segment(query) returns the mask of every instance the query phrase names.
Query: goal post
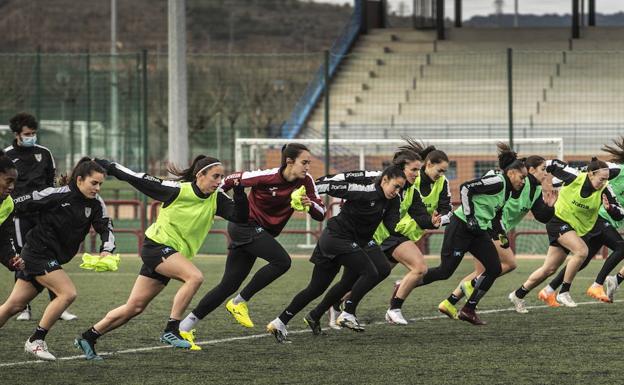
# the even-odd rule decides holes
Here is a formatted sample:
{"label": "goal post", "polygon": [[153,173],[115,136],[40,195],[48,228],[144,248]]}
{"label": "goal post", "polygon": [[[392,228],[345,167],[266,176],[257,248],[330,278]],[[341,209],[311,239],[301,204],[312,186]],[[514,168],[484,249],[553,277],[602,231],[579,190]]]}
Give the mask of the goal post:
{"label": "goal post", "polygon": [[[459,184],[477,178],[498,166],[496,145],[500,142],[507,142],[506,138],[417,138],[427,145],[434,145],[438,149],[446,152],[450,161],[446,176],[449,181],[453,203],[458,201]],[[324,159],[325,149],[325,140],[304,138],[298,139],[281,139],[236,138],[235,169],[229,171],[243,171],[279,167],[281,159],[281,147],[287,143],[302,143],[310,149],[313,159],[310,174],[316,179],[325,173]],[[362,169],[371,170],[380,170],[390,163],[398,147],[407,144],[403,139],[333,139],[329,141],[330,163],[329,168],[331,173]],[[294,250],[313,247],[320,228],[319,224],[307,216],[296,212],[280,237],[280,241],[287,249]],[[522,157],[533,155],[539,155],[547,159],[564,159],[564,144],[562,138],[522,138],[514,139],[514,150]],[[546,249],[546,239],[536,241],[539,234],[530,234],[534,230],[543,230],[543,226],[529,216],[518,228],[525,233],[518,237],[517,252],[524,254],[543,254]],[[434,255],[438,253],[442,235],[431,235],[430,248]]]}

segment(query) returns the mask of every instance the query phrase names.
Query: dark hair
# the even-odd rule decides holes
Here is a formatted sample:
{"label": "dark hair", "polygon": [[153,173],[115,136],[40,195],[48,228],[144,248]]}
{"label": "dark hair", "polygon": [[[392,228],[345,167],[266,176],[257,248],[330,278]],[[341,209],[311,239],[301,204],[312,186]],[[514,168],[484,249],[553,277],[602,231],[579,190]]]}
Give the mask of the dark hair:
{"label": "dark hair", "polygon": [[311,152],[304,144],[298,143],[288,143],[283,146],[281,152],[282,153],[281,158],[281,167],[286,167],[286,159],[289,158],[293,160],[297,159],[298,156],[304,151]]}
{"label": "dark hair", "polygon": [[419,154],[422,159],[426,162],[428,161],[434,164],[438,164],[442,162],[449,162],[448,155],[444,152],[436,149],[436,147],[432,145],[427,145],[422,141],[415,140],[411,138],[403,137],[403,138],[408,144],[398,148],[403,149],[409,149]]}
{"label": "dark hair", "polygon": [[25,126],[30,128],[34,130],[38,130],[38,122],[34,116],[25,112],[21,112],[12,117],[9,122],[10,129],[17,134],[21,133],[23,127]]}
{"label": "dark hair", "polygon": [[398,151],[394,153],[394,157],[392,159],[392,164],[401,167],[401,169],[405,168],[405,164],[408,162],[413,162],[417,160],[422,160],[422,157],[418,153],[418,147],[412,139],[407,138],[403,138],[408,143],[400,147]]}
{"label": "dark hair", "polygon": [[[183,169],[182,170],[178,168],[173,164],[169,164],[167,168],[168,172],[176,176],[173,180],[177,181],[188,182],[192,182],[196,180],[197,173],[205,167],[211,164],[216,163],[221,163],[217,158],[210,157],[203,155],[198,155],[191,164],[189,168]],[[206,174],[208,170],[215,166],[216,164],[202,171],[202,174]]]}
{"label": "dark hair", "polygon": [[11,159],[7,157],[4,153],[4,151],[0,150],[0,173],[5,173],[9,170],[13,169],[17,169],[16,168],[15,164],[11,161]]}
{"label": "dark hair", "polygon": [[590,172],[596,171],[596,170],[608,168],[608,166],[606,162],[602,161],[595,157],[592,157],[587,167],[587,171]]}
{"label": "dark hair", "polygon": [[61,177],[59,180],[59,185],[64,185],[72,183],[76,184],[78,177],[85,178],[91,175],[95,172],[100,173],[105,175],[106,173],[105,169],[97,163],[88,157],[83,157],[78,161],[71,174],[71,175],[68,179],[66,175]]}
{"label": "dark hair", "polygon": [[538,167],[546,161],[543,157],[536,155],[532,155],[528,157],[527,157],[524,163],[526,163],[525,164],[527,168],[532,168],[530,167],[536,168]]}
{"label": "dark hair", "polygon": [[376,183],[380,183],[383,178],[383,177],[387,177],[389,179],[397,178],[401,178],[406,179],[406,176],[403,170],[403,167],[398,165],[393,164],[385,168],[381,174],[379,176]]}
{"label": "dark hair", "polygon": [[624,164],[624,137],[622,136],[619,138],[613,140],[614,146],[606,145],[602,147],[602,150],[612,155],[611,161],[621,164]]}
{"label": "dark hair", "polygon": [[517,153],[510,148],[506,143],[500,142],[497,145],[499,166],[501,170],[505,172],[509,170],[521,170],[525,168],[524,158],[518,160]]}

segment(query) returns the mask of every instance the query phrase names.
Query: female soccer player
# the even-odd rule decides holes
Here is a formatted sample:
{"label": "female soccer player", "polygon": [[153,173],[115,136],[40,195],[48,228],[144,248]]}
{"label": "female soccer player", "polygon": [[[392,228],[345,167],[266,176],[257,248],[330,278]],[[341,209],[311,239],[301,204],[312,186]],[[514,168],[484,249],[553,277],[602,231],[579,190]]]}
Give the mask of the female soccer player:
{"label": "female soccer player", "polygon": [[[407,179],[404,189],[401,191],[400,230],[392,236],[382,222],[375,233],[374,238],[391,262],[391,268],[401,262],[409,271],[399,283],[391,297],[390,307],[385,314],[386,321],[393,324],[402,325],[408,324],[401,312],[401,308],[406,298],[427,271],[427,266],[422,253],[415,243],[424,235],[426,229],[432,229],[448,224],[451,214],[450,193],[448,182],[444,176],[449,164],[447,155],[433,146],[426,147],[421,143],[411,139],[406,139],[407,145],[401,146],[394,156],[393,164],[402,166]],[[371,178],[378,176],[379,172],[360,172],[339,173],[328,180],[342,180],[357,182],[357,176],[363,173]],[[330,308],[330,327],[335,328],[340,302]],[[423,165],[420,159],[425,160]]]}
{"label": "female soccer player", "polygon": [[[603,265],[594,282],[587,290],[587,295],[604,302],[613,302],[614,287],[617,287],[617,277],[606,277],[624,258],[624,240],[617,230],[623,222],[614,220],[601,205],[596,225],[583,239],[588,245],[588,254],[579,271],[586,267],[598,251],[603,245],[613,250]],[[624,189],[624,173],[622,169],[624,162],[624,137],[614,141],[615,146],[604,146],[602,150],[611,154],[613,163],[608,163],[610,179],[609,185],[621,207],[624,203],[623,197]],[[560,270],[556,277],[543,289],[538,293],[538,298],[554,308],[560,306],[556,299],[556,291],[564,281],[565,268]]]}
{"label": "female soccer player", "polygon": [[99,165],[88,158],[82,158],[73,171],[68,185],[60,188],[50,188],[24,196],[18,197],[14,200],[16,213],[39,212],[40,224],[29,232],[20,256],[25,261],[25,269],[18,272],[18,278],[12,292],[4,304],[0,306],[0,328],[13,315],[21,311],[27,303],[37,296],[45,288],[49,289],[57,295],[47,306],[36,330],[25,343],[25,351],[43,360],[56,360],[49,351],[45,339],[46,335],[62,313],[76,299],[76,288],[61,266],[72,259],[92,226],[100,234],[102,242],[101,256],[109,255],[115,248],[112,223],[108,217],[104,202],[98,195],[105,176],[105,170]]}
{"label": "female soccer player", "polygon": [[558,160],[548,161],[546,170],[562,181],[564,185],[555,204],[555,216],[547,223],[547,231],[549,236],[550,244],[543,266],[534,271],[519,289],[509,294],[509,298],[519,313],[527,313],[525,306],[524,297],[535,287],[555,272],[558,267],[563,263],[569,250],[571,256],[566,268],[561,291],[556,297],[557,301],[569,307],[575,307],[576,303],[572,299],[569,292],[572,281],[588,254],[588,247],[581,237],[586,236],[595,225],[598,218],[600,206],[604,206],[609,215],[616,220],[624,219],[624,209],[618,204],[611,188],[606,185],[610,177],[608,165],[604,162],[592,157],[586,172],[581,172]]}
{"label": "female soccer player", "polygon": [[441,253],[441,264],[428,270],[423,279],[422,286],[440,280],[448,279],[458,267],[465,253],[469,252],[484,265],[485,270],[479,278],[475,286],[475,290],[459,313],[458,318],[476,325],[483,325],[487,323],[480,319],[475,310],[480,299],[485,295],[501,272],[500,262],[494,245],[488,232],[492,229],[492,223],[511,195],[512,190],[518,191],[522,189],[527,175],[527,171],[523,161],[517,158],[517,154],[502,143],[498,145],[499,150],[498,159],[502,173],[484,177],[463,183],[460,187],[461,201],[462,205],[456,209],[445,231]]}
{"label": "female soccer player", "polygon": [[7,267],[10,271],[21,270],[24,266],[23,260],[17,255],[14,244],[15,227],[11,219],[14,208],[14,202],[10,195],[13,192],[18,175],[16,167],[12,161],[4,155],[4,151],[0,150],[0,262]]}
{"label": "female soccer player", "polygon": [[247,303],[254,295],[285,273],[290,268],[291,262],[289,254],[275,239],[280,233],[294,212],[291,203],[291,194],[303,186],[306,192],[300,201],[314,220],[322,221],[325,214],[325,208],[319,196],[313,179],[308,172],[312,161],[311,153],[305,145],[297,143],[290,143],[282,147],[281,167],[266,170],[239,172],[226,177],[223,186],[224,191],[234,186],[234,182],[240,181],[242,187],[252,187],[249,196],[249,221],[245,223],[228,223],[228,229],[231,239],[224,273],[221,282],[203,297],[195,308],[181,323],[180,328],[189,337],[195,325],[209,314],[237,290],[250,272],[257,258],[265,259],[269,263],[257,271],[250,281],[237,296],[227,302],[226,308],[240,324],[246,327],[254,327],[248,312]]}
{"label": "female soccer player", "polygon": [[[542,186],[548,175],[545,169],[545,159],[540,156],[528,156],[525,162],[528,172],[528,176],[523,188],[512,192],[505,204],[502,211],[502,218],[496,218],[493,222],[493,227],[490,233],[498,254],[501,264],[501,276],[515,269],[517,265],[514,252],[510,249],[506,233],[513,230],[522,220],[530,210],[536,219],[543,223],[547,223],[555,213],[553,207],[556,195],[550,193],[543,195]],[[483,264],[474,259],[475,271],[462,279],[459,287],[445,300],[438,305],[438,310],[453,319],[457,319],[458,313],[455,304],[465,295],[470,298],[477,280],[484,270]]]}
{"label": "female soccer player", "polygon": [[[315,335],[321,334],[320,319],[330,306],[351,290],[351,297],[346,301],[344,310],[337,319],[338,325],[357,331],[364,331],[356,317],[356,307],[365,294],[377,284],[379,274],[389,275],[389,264],[384,272],[379,272],[372,261],[373,258],[385,259],[381,250],[371,238],[382,220],[389,229],[394,229],[399,219],[400,199],[398,195],[405,183],[405,174],[400,166],[393,165],[385,169],[375,183],[366,185],[343,182],[328,181],[319,184],[319,191],[346,200],[338,215],[330,219],[313,252],[310,261],[315,264],[310,282],[306,288],[295,296],[292,301],[278,317],[267,325],[267,332],[273,334],[278,342],[285,342],[288,334],[286,326],[293,317],[313,300],[320,296],[330,285],[342,266],[346,267],[342,277],[327,293],[319,305],[312,310],[304,319]],[[371,253],[376,253],[378,257],[371,257]]]}
{"label": "female soccer player", "polygon": [[141,252],[142,266],[133,288],[125,304],[108,312],[105,317],[83,333],[74,343],[83,351],[87,360],[102,359],[96,354],[94,346],[99,337],[123,325],[143,312],[146,307],[166,286],[172,278],[183,282],[174,297],[171,312],[164,331],[160,338],[162,342],[180,348],[191,348],[199,351],[199,347],[183,339],[179,332],[180,321],[189,303],[203,281],[203,274],[191,261],[198,251],[213,224],[215,214],[229,221],[246,222],[248,218],[248,205],[244,191],[238,183],[234,181],[234,200],[230,199],[219,187],[225,174],[220,160],[210,157],[201,155],[196,157],[189,168],[182,171],[170,165],[169,172],[177,176],[176,181],[162,180],[143,173],[136,173],[116,163],[112,163],[106,160],[96,160],[107,169],[110,175],[127,182],[144,194],[156,200],[163,202],[156,221],[145,231],[145,240]]}

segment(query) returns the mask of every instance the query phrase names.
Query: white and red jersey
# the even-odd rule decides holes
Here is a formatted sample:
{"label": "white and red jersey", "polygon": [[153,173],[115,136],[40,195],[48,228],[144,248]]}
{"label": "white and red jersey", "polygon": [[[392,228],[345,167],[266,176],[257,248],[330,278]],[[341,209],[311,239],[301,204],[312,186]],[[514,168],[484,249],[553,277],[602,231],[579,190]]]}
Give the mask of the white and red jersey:
{"label": "white and red jersey", "polygon": [[237,179],[245,187],[251,187],[248,197],[249,205],[249,219],[262,227],[274,237],[279,235],[295,210],[291,206],[291,193],[303,185],[306,190],[306,194],[312,202],[309,213],[312,218],[318,221],[323,221],[325,213],[325,207],[318,193],[314,180],[308,173],[304,179],[297,179],[291,182],[285,180],[282,174],[283,168],[273,168],[264,170],[237,172],[226,177],[221,188],[226,191],[234,187]]}

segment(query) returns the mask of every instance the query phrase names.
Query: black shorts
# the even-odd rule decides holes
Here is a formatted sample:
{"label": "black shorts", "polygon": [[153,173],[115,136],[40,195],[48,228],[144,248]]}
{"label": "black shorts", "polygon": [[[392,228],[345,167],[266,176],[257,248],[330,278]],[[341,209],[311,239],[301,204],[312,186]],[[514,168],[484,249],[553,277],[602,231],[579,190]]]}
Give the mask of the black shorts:
{"label": "black shorts", "polygon": [[570,224],[562,220],[557,217],[553,217],[546,225],[546,229],[548,234],[549,242],[550,246],[560,247],[564,248],[557,241],[559,237],[566,233],[570,231],[575,231]]}
{"label": "black shorts", "polygon": [[380,246],[381,250],[383,251],[390,262],[395,263],[399,263],[393,256],[394,250],[400,245],[405,242],[411,242],[410,239],[402,235],[399,236],[391,235],[386,239],[384,240]]}
{"label": "black shorts", "polygon": [[333,264],[335,259],[338,255],[354,253],[355,252],[362,252],[368,245],[361,246],[356,242],[332,231],[326,227],[323,231],[315,248],[310,258],[310,262],[319,265]]}
{"label": "black shorts", "polygon": [[262,227],[254,223],[243,224],[228,222],[227,230],[231,240],[228,249],[232,249],[252,243],[255,240],[262,237],[268,237],[275,238]]}
{"label": "black shorts", "polygon": [[178,252],[178,251],[171,247],[156,242],[146,237],[145,238],[140,256],[143,262],[143,264],[140,270],[139,275],[154,279],[159,281],[165,285],[169,284],[170,278],[159,273],[155,270],[157,266],[170,256]]}
{"label": "black shorts", "polygon": [[44,275],[53,271],[59,270],[63,269],[56,257],[46,257],[33,251],[26,244],[20,255],[25,264],[25,269],[16,272],[16,278],[29,282],[40,292],[45,288],[36,279],[37,276]]}

